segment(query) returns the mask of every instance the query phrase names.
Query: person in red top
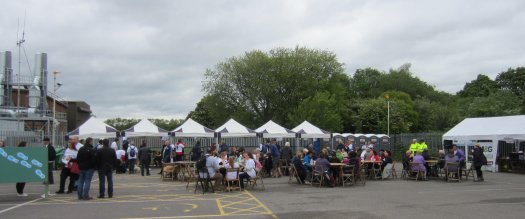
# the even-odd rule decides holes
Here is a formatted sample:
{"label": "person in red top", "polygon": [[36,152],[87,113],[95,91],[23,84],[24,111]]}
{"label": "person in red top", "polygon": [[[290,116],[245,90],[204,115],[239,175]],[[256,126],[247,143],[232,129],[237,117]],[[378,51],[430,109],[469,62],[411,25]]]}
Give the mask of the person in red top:
{"label": "person in red top", "polygon": [[372,154],[371,152],[369,159],[371,161],[381,161],[381,160],[376,151],[374,150],[372,150]]}

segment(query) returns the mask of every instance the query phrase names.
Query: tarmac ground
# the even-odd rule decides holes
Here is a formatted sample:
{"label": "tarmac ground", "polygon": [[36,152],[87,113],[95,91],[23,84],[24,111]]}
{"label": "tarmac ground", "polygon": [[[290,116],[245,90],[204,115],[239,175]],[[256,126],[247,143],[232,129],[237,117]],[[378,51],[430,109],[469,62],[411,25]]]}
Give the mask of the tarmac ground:
{"label": "tarmac ground", "polygon": [[[525,206],[525,175],[519,174],[485,172],[485,182],[473,182],[472,178],[459,182],[446,182],[440,179],[432,179],[428,181],[386,180],[382,181],[367,181],[365,185],[330,188],[307,185],[299,185],[295,182],[289,183],[288,177],[264,179],[265,190],[258,186],[254,190],[208,193],[203,194],[200,190],[194,193],[195,184],[191,182],[187,190],[187,182],[163,181],[157,173],[158,169],[153,169],[151,176],[142,177],[138,174],[114,174],[114,198],[97,199],[99,181],[96,173],[93,179],[90,193],[95,199],[88,201],[78,201],[76,194],[53,195],[44,200],[41,196],[45,187],[40,183],[27,183],[25,191],[28,197],[16,197],[15,184],[0,184],[0,218],[128,218],[133,219],[152,218],[173,219],[184,218],[360,218],[523,218]],[[55,172],[55,184],[50,186],[50,192],[58,191],[59,172]]]}

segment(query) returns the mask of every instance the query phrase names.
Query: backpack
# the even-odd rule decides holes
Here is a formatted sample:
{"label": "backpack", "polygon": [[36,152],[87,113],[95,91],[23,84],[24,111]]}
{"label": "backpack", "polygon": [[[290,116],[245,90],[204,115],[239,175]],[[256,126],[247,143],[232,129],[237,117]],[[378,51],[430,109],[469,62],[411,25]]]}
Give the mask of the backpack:
{"label": "backpack", "polygon": [[197,170],[200,170],[206,168],[206,163],[207,157],[205,156],[201,156],[197,162],[196,161],[196,166]]}
{"label": "backpack", "polygon": [[136,155],[136,148],[134,147],[130,147],[130,151],[129,156],[131,157],[135,157]]}

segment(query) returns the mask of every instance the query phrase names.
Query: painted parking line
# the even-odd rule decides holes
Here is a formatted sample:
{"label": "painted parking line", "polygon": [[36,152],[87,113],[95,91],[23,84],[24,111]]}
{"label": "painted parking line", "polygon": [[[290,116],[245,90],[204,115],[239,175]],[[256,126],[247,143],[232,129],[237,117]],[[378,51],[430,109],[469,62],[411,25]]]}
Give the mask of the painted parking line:
{"label": "painted parking line", "polygon": [[36,202],[42,199],[43,198],[39,198],[37,199],[23,203],[19,204],[9,208],[1,210],[0,213],[1,214],[20,207],[31,204],[32,203]]}

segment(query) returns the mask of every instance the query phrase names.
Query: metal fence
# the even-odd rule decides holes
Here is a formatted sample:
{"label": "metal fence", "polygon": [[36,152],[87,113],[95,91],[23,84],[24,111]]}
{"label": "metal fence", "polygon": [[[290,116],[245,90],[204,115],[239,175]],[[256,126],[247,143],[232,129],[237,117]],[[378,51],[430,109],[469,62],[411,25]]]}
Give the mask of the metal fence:
{"label": "metal fence", "polygon": [[390,138],[390,150],[395,154],[403,154],[407,150],[408,150],[413,139],[418,139],[416,140],[424,139],[428,147],[430,154],[437,154],[442,147],[443,141],[442,137],[444,133],[442,132],[432,132],[430,133],[407,133],[391,135]]}
{"label": "metal fence", "polygon": [[[0,140],[3,141],[6,146],[16,146],[23,141],[27,142],[27,146],[42,146],[43,137],[47,137],[51,138],[51,136],[46,135],[45,131],[10,131],[0,130]],[[60,133],[56,135],[56,139],[55,146],[60,148],[66,145],[65,137],[65,133]]]}

